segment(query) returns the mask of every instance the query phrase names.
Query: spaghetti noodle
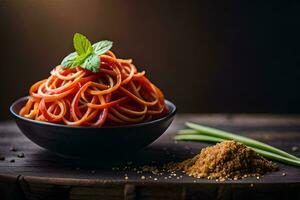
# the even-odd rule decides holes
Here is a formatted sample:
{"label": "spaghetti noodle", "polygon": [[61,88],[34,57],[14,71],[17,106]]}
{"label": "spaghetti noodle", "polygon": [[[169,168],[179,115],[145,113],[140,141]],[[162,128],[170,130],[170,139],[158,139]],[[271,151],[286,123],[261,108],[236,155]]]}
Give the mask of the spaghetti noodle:
{"label": "spaghetti noodle", "polygon": [[60,65],[56,67],[51,71],[51,75],[46,79],[39,81],[31,86],[29,93],[30,97],[24,107],[20,110],[19,114],[24,117],[40,121],[65,124],[72,126],[83,126],[96,127],[133,124],[151,120],[163,116],[167,111],[163,94],[158,88],[145,77],[145,71],[138,72],[131,59],[118,59],[111,50],[100,56],[101,64],[100,72],[94,73],[80,67],[65,69]]}

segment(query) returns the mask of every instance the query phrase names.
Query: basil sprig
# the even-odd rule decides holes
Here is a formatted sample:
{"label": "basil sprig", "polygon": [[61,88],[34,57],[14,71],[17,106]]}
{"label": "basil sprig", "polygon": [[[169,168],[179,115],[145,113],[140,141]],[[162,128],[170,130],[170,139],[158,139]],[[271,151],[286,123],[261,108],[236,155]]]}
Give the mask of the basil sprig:
{"label": "basil sprig", "polygon": [[91,45],[91,42],[83,35],[79,33],[75,33],[73,39],[73,44],[76,52],[71,53],[62,60],[61,64],[65,70],[66,69],[71,68],[79,66],[82,68],[89,70],[93,72],[99,72],[101,62],[99,56],[107,52],[112,47],[113,43],[113,42],[106,40],[101,41]]}

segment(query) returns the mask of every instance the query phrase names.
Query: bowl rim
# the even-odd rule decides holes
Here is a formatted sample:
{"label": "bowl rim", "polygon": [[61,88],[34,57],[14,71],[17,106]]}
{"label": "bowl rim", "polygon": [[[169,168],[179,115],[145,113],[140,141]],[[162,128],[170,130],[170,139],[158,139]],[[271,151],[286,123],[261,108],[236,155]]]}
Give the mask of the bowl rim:
{"label": "bowl rim", "polygon": [[26,97],[22,97],[14,101],[11,105],[9,109],[11,114],[16,118],[20,119],[21,120],[29,122],[34,124],[46,126],[57,127],[73,129],[107,129],[124,128],[128,128],[139,127],[156,123],[172,117],[176,114],[177,110],[175,104],[168,100],[165,100],[165,102],[170,109],[170,111],[164,116],[160,118],[146,122],[142,122],[137,124],[133,124],[116,126],[104,127],[96,127],[76,126],[70,126],[62,124],[57,124],[49,122],[38,121],[36,120],[30,119],[23,117],[18,114],[14,112],[14,107],[19,103],[28,99],[30,97],[28,96],[24,96]]}

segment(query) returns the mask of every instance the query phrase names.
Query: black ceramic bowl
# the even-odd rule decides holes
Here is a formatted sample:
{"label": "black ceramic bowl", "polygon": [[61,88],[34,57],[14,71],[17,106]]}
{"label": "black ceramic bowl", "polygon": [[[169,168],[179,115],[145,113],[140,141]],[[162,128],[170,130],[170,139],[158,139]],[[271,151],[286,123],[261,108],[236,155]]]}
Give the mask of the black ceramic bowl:
{"label": "black ceramic bowl", "polygon": [[29,97],[23,97],[14,102],[11,106],[10,110],[18,126],[25,136],[26,136],[35,143],[40,146],[53,152],[64,155],[76,157],[83,157],[99,155],[104,156],[108,156],[116,154],[128,154],[138,150],[150,144],[165,132],[171,123],[176,112],[176,106],[169,101],[165,101],[169,109],[169,113],[164,117],[151,121],[132,125],[128,125],[113,127],[103,127],[99,128],[83,127],[72,127],[64,125],[37,121],[25,118],[18,114],[22,106],[24,106],[28,98]]}

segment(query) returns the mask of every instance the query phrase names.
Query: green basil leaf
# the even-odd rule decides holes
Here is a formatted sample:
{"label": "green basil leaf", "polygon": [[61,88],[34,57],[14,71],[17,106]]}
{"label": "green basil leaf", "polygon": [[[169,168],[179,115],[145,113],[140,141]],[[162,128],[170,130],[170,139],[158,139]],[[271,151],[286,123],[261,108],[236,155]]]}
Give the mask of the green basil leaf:
{"label": "green basil leaf", "polygon": [[93,53],[89,55],[84,61],[81,65],[82,68],[89,70],[95,73],[95,72],[99,72],[100,66],[100,59],[98,55],[94,53]]}
{"label": "green basil leaf", "polygon": [[85,53],[87,54],[83,54],[81,55],[76,57],[76,63],[78,63],[78,65],[82,64],[85,60],[91,53]]}
{"label": "green basil leaf", "polygon": [[93,72],[99,72],[101,62],[99,57],[100,55],[105,53],[112,48],[113,42],[106,40],[98,42],[92,45],[91,44],[89,40],[83,35],[79,33],[75,33],[74,35],[73,42],[76,52],[74,52],[65,57],[61,63],[61,64],[65,69],[79,66],[82,68],[89,70]]}
{"label": "green basil leaf", "polygon": [[78,54],[75,52],[72,53],[67,56],[62,60],[61,64],[65,69],[78,66],[78,62],[76,61],[77,59]]}
{"label": "green basil leaf", "polygon": [[93,48],[89,40],[83,35],[79,33],[75,33],[73,40],[74,47],[78,55],[81,56],[79,55],[89,54],[93,52]]}
{"label": "green basil leaf", "polygon": [[98,55],[104,54],[105,53],[112,48],[113,42],[107,40],[103,40],[103,41],[98,42],[92,45],[94,50],[94,53]]}

